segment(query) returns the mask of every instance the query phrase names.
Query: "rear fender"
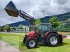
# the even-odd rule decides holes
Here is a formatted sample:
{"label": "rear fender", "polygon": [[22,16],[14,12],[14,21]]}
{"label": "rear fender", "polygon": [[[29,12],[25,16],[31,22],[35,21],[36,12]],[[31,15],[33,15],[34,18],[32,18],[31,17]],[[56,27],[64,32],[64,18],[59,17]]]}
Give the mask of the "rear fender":
{"label": "rear fender", "polygon": [[59,34],[56,32],[46,32],[45,37],[44,35],[45,39],[50,33],[54,33]]}

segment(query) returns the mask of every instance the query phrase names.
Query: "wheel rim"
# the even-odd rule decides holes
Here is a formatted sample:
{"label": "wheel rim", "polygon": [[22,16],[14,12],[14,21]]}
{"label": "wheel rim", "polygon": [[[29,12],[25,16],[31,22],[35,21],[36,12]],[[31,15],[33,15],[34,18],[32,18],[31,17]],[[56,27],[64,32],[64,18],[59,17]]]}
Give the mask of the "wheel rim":
{"label": "wheel rim", "polygon": [[52,36],[51,38],[50,36],[50,42],[52,45],[56,45],[58,41],[57,37],[56,36]]}
{"label": "wheel rim", "polygon": [[34,40],[30,40],[29,43],[29,44],[30,47],[34,47],[35,45],[35,41]]}

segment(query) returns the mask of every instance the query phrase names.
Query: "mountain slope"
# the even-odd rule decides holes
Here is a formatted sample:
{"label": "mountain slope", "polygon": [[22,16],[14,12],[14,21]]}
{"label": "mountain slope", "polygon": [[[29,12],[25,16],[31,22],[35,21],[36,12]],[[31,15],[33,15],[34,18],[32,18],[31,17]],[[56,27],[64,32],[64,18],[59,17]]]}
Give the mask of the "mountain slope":
{"label": "mountain slope", "polygon": [[[52,15],[57,17],[59,21],[63,21],[63,22],[68,19],[70,18],[70,12],[66,13],[57,15]],[[41,22],[44,23],[50,22],[49,21],[49,19],[53,16],[48,16],[41,18]]]}
{"label": "mountain slope", "polygon": [[20,24],[24,25],[29,26],[29,22],[24,20],[25,21],[15,22],[17,23],[7,24],[11,27],[14,26],[18,27]]}
{"label": "mountain slope", "polygon": [[[59,21],[63,21],[63,22],[70,18],[70,12],[66,13],[57,15],[52,15],[54,16],[58,16],[57,17]],[[29,22],[25,20],[23,21],[18,22],[10,24],[9,24],[11,27],[14,26],[18,27],[20,24],[29,26]],[[48,23],[50,18],[53,16],[44,16],[46,17],[40,18],[42,24],[43,23]]]}

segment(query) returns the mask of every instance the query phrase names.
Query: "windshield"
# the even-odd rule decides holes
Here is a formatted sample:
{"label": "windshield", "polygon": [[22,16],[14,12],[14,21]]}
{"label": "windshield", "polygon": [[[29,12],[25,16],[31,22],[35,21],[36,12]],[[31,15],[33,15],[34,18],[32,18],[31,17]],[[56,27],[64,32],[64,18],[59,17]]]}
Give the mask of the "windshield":
{"label": "windshield", "polygon": [[38,29],[41,31],[50,31],[51,29],[51,25],[49,24],[46,24],[38,26]]}

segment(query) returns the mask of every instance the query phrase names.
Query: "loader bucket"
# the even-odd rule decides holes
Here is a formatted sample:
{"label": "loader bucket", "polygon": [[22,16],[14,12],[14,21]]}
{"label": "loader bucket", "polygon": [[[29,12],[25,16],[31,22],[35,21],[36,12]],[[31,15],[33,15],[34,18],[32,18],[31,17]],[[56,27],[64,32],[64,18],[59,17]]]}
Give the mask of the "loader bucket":
{"label": "loader bucket", "polygon": [[15,6],[13,2],[11,0],[5,8],[5,10],[8,14],[10,16],[18,17],[18,11]]}

